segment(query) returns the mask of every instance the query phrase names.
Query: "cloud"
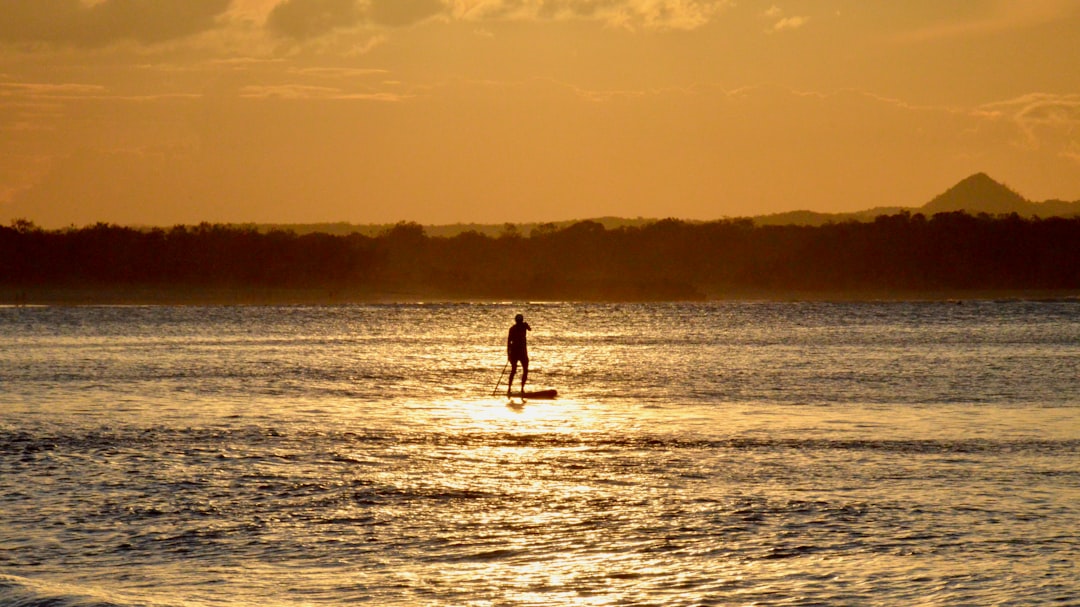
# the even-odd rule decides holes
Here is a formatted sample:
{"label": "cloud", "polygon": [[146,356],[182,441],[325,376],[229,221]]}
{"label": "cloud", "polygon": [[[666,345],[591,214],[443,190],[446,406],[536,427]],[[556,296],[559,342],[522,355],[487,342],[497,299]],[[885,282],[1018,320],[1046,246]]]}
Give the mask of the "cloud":
{"label": "cloud", "polygon": [[376,76],[385,76],[389,74],[389,70],[378,68],[354,68],[332,67],[304,67],[300,68],[290,68],[288,72],[308,76],[317,76],[333,78],[354,78]]}
{"label": "cloud", "polygon": [[733,0],[283,0],[271,8],[266,19],[266,26],[273,33],[298,40],[309,40],[335,32],[364,26],[393,28],[406,27],[435,18],[476,23],[500,21],[596,21],[606,25],[634,30],[692,30],[704,26],[724,10],[734,5]]}
{"label": "cloud", "polygon": [[367,10],[367,19],[379,25],[397,27],[411,25],[440,14],[446,13],[448,7],[440,0],[372,0]]}
{"label": "cloud", "polygon": [[691,30],[704,26],[724,10],[733,5],[732,0],[447,0],[451,15],[457,19],[471,21],[514,20],[538,20],[542,21],[573,20],[599,21],[607,25],[633,29],[666,30]]}
{"label": "cloud", "polygon": [[103,0],[89,5],[79,0],[0,0],[0,43],[29,44],[58,44],[97,47],[125,40],[132,40],[146,44],[155,44],[194,35],[213,28],[217,17],[228,9],[230,0]]}
{"label": "cloud", "polygon": [[362,26],[385,27],[405,27],[438,17],[466,22],[517,21],[595,21],[625,29],[672,30],[691,30],[704,26],[732,4],[732,0],[285,0],[271,9],[266,26],[277,34],[300,40],[315,38],[333,32]]}
{"label": "cloud", "polygon": [[239,92],[239,98],[270,98],[293,99],[309,99],[334,98],[342,93],[338,88],[292,84],[287,85],[255,85],[242,87]]}
{"label": "cloud", "polygon": [[254,85],[242,87],[239,92],[239,98],[246,99],[320,100],[342,100],[395,102],[408,98],[408,95],[403,95],[390,92],[347,92],[339,88],[331,87],[296,84],[283,84],[281,85]]}
{"label": "cloud", "polygon": [[267,27],[275,33],[292,38],[303,39],[320,36],[335,30],[352,27],[361,22],[362,14],[356,0],[286,0],[273,8],[267,19]]}
{"label": "cloud", "polygon": [[323,0],[286,0],[273,8],[267,19],[267,26],[273,33],[300,40],[314,38],[338,30],[349,29],[361,25],[392,27],[408,26],[447,12],[447,6],[443,0]]}
{"label": "cloud", "polygon": [[95,84],[69,83],[8,83],[0,82],[0,103],[46,103],[51,102],[56,103],[92,100],[146,102],[173,99],[189,99],[202,97],[199,93],[180,93],[116,94],[107,87]]}
{"label": "cloud", "polygon": [[1080,142],[1075,141],[1071,141],[1062,152],[1062,156],[1080,165]]}
{"label": "cloud", "polygon": [[809,18],[802,16],[791,17],[783,18],[774,24],[773,29],[775,31],[791,30],[800,28],[808,22]]}
{"label": "cloud", "polygon": [[804,26],[809,21],[809,17],[805,16],[785,16],[784,10],[774,4],[771,7],[762,13],[763,17],[773,22],[769,31],[774,32],[779,32],[798,29]]}
{"label": "cloud", "polygon": [[633,2],[631,3],[633,10],[630,15],[640,20],[647,29],[664,29],[689,30],[696,29],[705,25],[709,22],[722,10],[728,6],[728,2],[712,0],[657,0]]}
{"label": "cloud", "polygon": [[1048,126],[1075,129],[1080,128],[1080,94],[1033,93],[1013,99],[982,105],[980,110],[990,115],[1007,118],[1028,126]]}
{"label": "cloud", "polygon": [[1080,94],[1066,94],[1034,93],[1009,100],[985,105],[977,109],[980,116],[993,120],[1005,120],[1014,125],[1021,135],[1020,145],[1032,149],[1056,149],[1061,156],[1080,162],[1080,156],[1077,156],[1077,135],[1080,131]]}
{"label": "cloud", "polygon": [[0,82],[0,98],[18,96],[22,97],[41,98],[74,97],[81,97],[93,95],[99,95],[105,92],[105,87],[98,85],[75,83],[54,83]]}

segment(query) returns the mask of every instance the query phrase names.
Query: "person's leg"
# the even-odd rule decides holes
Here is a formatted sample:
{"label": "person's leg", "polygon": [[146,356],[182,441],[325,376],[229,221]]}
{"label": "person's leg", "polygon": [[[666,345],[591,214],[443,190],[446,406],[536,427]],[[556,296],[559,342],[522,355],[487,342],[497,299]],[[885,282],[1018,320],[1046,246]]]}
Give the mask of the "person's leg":
{"label": "person's leg", "polygon": [[510,397],[512,393],[512,389],[514,378],[516,374],[518,362],[517,360],[511,359],[511,368],[508,382],[507,383],[507,396]]}
{"label": "person's leg", "polygon": [[524,393],[528,375],[529,363],[528,359],[524,359],[521,361],[522,365],[521,389],[522,393]]}

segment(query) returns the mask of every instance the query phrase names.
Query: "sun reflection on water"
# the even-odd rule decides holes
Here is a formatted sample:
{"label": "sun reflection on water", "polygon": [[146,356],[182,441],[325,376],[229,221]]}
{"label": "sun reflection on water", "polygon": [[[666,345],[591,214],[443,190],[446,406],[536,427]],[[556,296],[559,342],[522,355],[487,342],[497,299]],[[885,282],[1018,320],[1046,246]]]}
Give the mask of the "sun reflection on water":
{"label": "sun reflection on water", "polygon": [[453,433],[497,433],[528,434],[555,433],[562,434],[595,431],[598,421],[584,403],[572,400],[531,400],[490,398],[477,400],[447,400],[428,404],[425,413],[431,423],[441,425],[445,431]]}

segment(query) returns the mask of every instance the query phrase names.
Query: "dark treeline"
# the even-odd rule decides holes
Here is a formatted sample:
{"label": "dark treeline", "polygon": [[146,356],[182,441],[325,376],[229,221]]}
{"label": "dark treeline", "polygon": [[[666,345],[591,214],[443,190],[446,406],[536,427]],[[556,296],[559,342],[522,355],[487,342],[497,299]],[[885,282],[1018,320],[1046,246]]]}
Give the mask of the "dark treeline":
{"label": "dark treeline", "polygon": [[1080,289],[1080,219],[973,216],[959,212],[927,216],[902,213],[863,223],[839,223],[820,226],[755,226],[750,219],[692,223],[673,220],[609,229],[589,220],[565,227],[541,226],[525,237],[510,225],[497,237],[468,231],[452,237],[429,237],[418,224],[402,223],[376,236],[311,234],[203,224],[148,231],[103,224],[77,229],[47,232],[23,221],[0,229],[0,284],[13,288],[159,288],[320,289],[358,299],[401,295],[406,297],[648,300],[801,293],[864,294],[982,291],[1060,291]]}

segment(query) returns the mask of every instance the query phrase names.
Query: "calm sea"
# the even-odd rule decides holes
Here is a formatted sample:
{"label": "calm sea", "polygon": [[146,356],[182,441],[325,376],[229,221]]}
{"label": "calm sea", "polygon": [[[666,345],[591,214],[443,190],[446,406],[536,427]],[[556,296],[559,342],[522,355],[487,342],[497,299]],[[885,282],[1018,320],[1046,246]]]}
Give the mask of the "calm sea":
{"label": "calm sea", "polygon": [[[481,304],[282,307],[0,307],[0,606],[51,606],[526,605],[1080,605],[1080,301],[950,303]],[[559,389],[558,400],[508,403],[503,392],[506,331],[519,311],[532,324],[530,387]]]}

